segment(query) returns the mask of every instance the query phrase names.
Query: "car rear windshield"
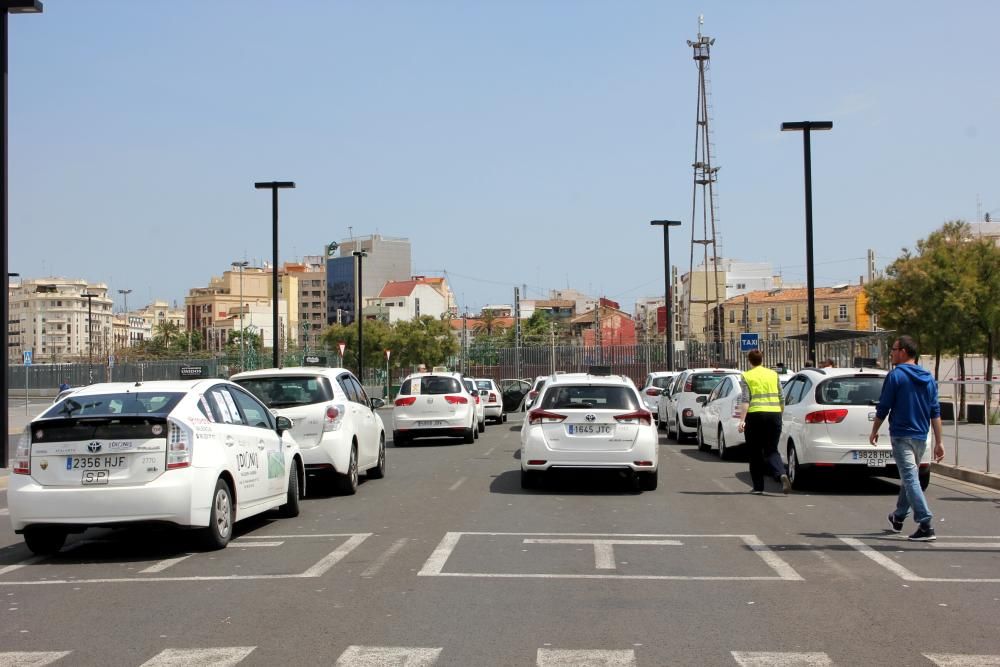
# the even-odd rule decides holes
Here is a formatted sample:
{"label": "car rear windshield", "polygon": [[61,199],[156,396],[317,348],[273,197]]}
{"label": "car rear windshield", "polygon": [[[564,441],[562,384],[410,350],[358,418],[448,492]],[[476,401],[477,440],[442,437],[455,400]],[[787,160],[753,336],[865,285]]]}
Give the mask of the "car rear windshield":
{"label": "car rear windshield", "polygon": [[493,390],[492,381],[488,380],[477,380],[476,383],[477,387],[482,390]]}
{"label": "car rear windshield", "polygon": [[692,375],[691,381],[692,385],[692,391],[697,394],[702,395],[708,395],[724,378],[726,374],[718,373],[698,373]]}
{"label": "car rear windshield", "polygon": [[269,408],[278,408],[327,402],[334,398],[327,378],[319,376],[282,376],[254,377],[235,380],[235,382],[257,397]]}
{"label": "car rear windshield", "polygon": [[842,405],[875,405],[879,399],[884,378],[880,376],[844,376],[829,379],[819,384],[816,393],[816,399],[819,404]]}
{"label": "car rear windshield", "polygon": [[611,385],[566,385],[549,388],[544,395],[540,409],[595,409],[638,410],[638,405],[634,391],[627,387]]}
{"label": "car rear windshield", "polygon": [[181,392],[125,392],[119,393],[95,394],[86,395],[72,394],[43,413],[41,418],[58,418],[99,417],[122,415],[138,415],[164,417],[171,412],[185,394]]}
{"label": "car rear windshield", "polygon": [[400,388],[399,394],[406,395],[416,394],[431,395],[454,394],[462,392],[462,388],[458,380],[452,377],[442,376],[422,376],[424,377],[411,378],[404,381]]}
{"label": "car rear windshield", "polygon": [[669,377],[657,377],[652,380],[651,386],[663,389],[667,388],[673,381],[673,376]]}

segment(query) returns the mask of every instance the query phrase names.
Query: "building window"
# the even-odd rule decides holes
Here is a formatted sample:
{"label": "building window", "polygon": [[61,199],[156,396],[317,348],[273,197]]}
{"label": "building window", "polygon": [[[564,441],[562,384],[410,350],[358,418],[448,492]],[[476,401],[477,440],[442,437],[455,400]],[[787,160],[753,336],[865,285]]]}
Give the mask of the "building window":
{"label": "building window", "polygon": [[763,309],[759,308],[758,307],[756,314],[756,321],[759,322],[763,321]]}
{"label": "building window", "polygon": [[729,320],[730,324],[735,322],[735,311],[730,309],[729,314]]}
{"label": "building window", "polygon": [[784,316],[785,321],[791,321],[792,317],[792,307],[790,306],[786,306],[785,309],[785,318]]}
{"label": "building window", "polygon": [[841,320],[846,321],[848,318],[848,311],[847,304],[839,304],[839,311],[838,315]]}
{"label": "building window", "polygon": [[828,305],[824,305],[823,308],[823,319],[827,321],[830,317],[830,306]]}

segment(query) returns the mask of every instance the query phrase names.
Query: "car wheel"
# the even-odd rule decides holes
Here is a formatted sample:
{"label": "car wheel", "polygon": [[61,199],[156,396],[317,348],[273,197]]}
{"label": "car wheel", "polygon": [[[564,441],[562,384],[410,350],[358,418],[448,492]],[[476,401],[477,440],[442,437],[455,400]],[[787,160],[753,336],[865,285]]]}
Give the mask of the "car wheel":
{"label": "car wheel", "polygon": [[729,454],[726,444],[725,439],[724,432],[721,426],[720,426],[718,434],[718,454],[720,459],[724,460],[728,458]]}
{"label": "car wheel", "polygon": [[787,474],[791,483],[792,488],[797,490],[802,488],[805,480],[805,474],[798,461],[796,449],[792,443],[788,448],[787,461],[788,459],[788,470]]}
{"label": "car wheel", "polygon": [[65,542],[67,536],[67,532],[61,529],[47,526],[34,526],[26,529],[24,533],[24,540],[26,545],[31,552],[37,555],[44,556],[53,555],[59,552]]}
{"label": "car wheel", "polygon": [[926,490],[930,482],[930,478],[931,474],[930,468],[919,468],[918,473],[919,483],[922,490]]}
{"label": "car wheel", "polygon": [[340,495],[352,495],[356,493],[358,485],[358,472],[357,449],[356,443],[352,443],[349,462],[347,471],[342,474],[336,474],[333,485],[335,492]]}
{"label": "car wheel", "polygon": [[541,486],[541,477],[542,473],[539,471],[521,469],[521,487],[524,489],[535,489]]}
{"label": "car wheel", "polygon": [[235,513],[231,490],[226,481],[220,478],[217,482],[213,493],[210,511],[209,525],[201,531],[201,544],[208,550],[224,549],[231,539]]}
{"label": "car wheel", "polygon": [[659,431],[663,431],[667,429],[667,427],[666,420],[661,418],[657,415],[657,428]]}
{"label": "car wheel", "polygon": [[404,446],[410,442],[409,436],[404,435],[398,431],[393,431],[393,440],[394,446],[399,447]]}
{"label": "car wheel", "polygon": [[300,498],[300,489],[299,470],[294,460],[289,474],[289,478],[285,504],[279,507],[279,515],[284,518],[293,518],[298,516],[300,512],[299,500]]}
{"label": "car wheel", "polygon": [[658,470],[654,471],[645,471],[637,473],[640,488],[645,491],[652,491],[657,489],[658,483]]}
{"label": "car wheel", "polygon": [[484,432],[486,427],[485,418],[484,419],[484,420],[478,423],[478,430],[480,433]]}
{"label": "car wheel", "polygon": [[508,418],[506,413],[502,413],[500,419],[501,423],[506,423]]}
{"label": "car wheel", "polygon": [[385,437],[383,432],[380,436],[378,459],[376,466],[366,470],[366,477],[370,479],[381,479],[385,477],[386,469],[385,446]]}
{"label": "car wheel", "polygon": [[705,443],[701,423],[699,422],[696,432],[696,438],[698,445],[699,451],[708,451],[712,448]]}
{"label": "car wheel", "polygon": [[464,444],[470,444],[474,442],[478,437],[478,433],[476,428],[469,427],[471,428],[466,429],[464,433],[463,440]]}

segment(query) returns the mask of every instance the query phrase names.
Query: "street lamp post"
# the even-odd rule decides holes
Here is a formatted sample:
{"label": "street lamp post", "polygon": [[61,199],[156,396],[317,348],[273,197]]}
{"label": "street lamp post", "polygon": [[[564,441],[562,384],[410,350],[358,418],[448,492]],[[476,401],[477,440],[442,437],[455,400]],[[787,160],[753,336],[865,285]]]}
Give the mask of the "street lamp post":
{"label": "street lamp post", "polygon": [[131,341],[130,321],[127,300],[128,294],[132,293],[133,289],[118,289],[117,292],[123,296],[124,300],[126,323],[126,337],[125,346],[126,348],[130,347]]}
{"label": "street lamp post", "polygon": [[358,357],[358,379],[363,385],[363,343],[362,314],[363,292],[362,267],[362,259],[368,255],[365,250],[351,252],[357,259],[358,266],[357,307],[356,314],[358,330],[358,347],[357,351]]}
{"label": "street lamp post", "polygon": [[673,334],[671,280],[669,242],[669,227],[681,226],[681,221],[669,220],[655,220],[649,222],[653,226],[661,226],[663,230],[665,276],[664,280],[665,292],[665,305],[666,339],[665,337],[667,370],[674,371],[673,358]]}
{"label": "street lamp post", "polygon": [[[0,69],[2,69],[3,89],[0,99],[0,143],[2,143],[2,154],[0,182],[0,237],[0,256],[2,263],[0,274],[7,273],[9,265],[8,226],[8,130],[7,126],[8,104],[8,13],[42,13],[44,4],[39,0],[3,0],[4,5],[0,14]],[[0,375],[0,394],[7,397],[8,389],[7,367],[9,351],[8,342],[9,296],[6,286],[2,294],[2,318],[4,323],[2,329],[2,344],[4,363],[4,370]],[[0,468],[6,468],[8,459],[7,444],[7,435],[0,437]],[[8,433],[9,425],[7,410],[3,410],[1,420],[3,433]]]}
{"label": "street lamp post", "polygon": [[231,263],[234,268],[238,267],[240,270],[240,366],[241,372],[245,370],[245,350],[244,337],[245,333],[244,328],[244,312],[243,289],[243,274],[245,269],[249,263],[248,261],[235,261]]}
{"label": "street lamp post", "polygon": [[92,362],[93,336],[92,309],[92,299],[100,295],[86,292],[80,296],[87,299],[88,316],[87,320],[88,338],[88,383],[93,385]]}
{"label": "street lamp post", "polygon": [[295,188],[295,182],[284,182],[272,181],[270,182],[255,182],[255,189],[270,189],[272,193],[272,247],[273,251],[272,284],[272,330],[273,368],[280,368],[279,339],[278,289],[278,189],[284,189]]}
{"label": "street lamp post", "polygon": [[815,305],[812,204],[811,153],[810,136],[812,131],[831,130],[833,126],[832,121],[803,121],[801,122],[785,122],[781,124],[781,131],[801,131],[803,135],[806,233],[807,293],[807,345],[808,353],[807,358],[815,362],[816,358]]}

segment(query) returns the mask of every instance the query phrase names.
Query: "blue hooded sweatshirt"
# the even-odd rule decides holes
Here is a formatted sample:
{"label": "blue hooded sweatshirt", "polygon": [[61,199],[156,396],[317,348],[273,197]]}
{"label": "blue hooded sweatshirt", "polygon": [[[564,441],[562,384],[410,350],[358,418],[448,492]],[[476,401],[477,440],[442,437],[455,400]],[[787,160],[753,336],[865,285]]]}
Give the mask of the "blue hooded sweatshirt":
{"label": "blue hooded sweatshirt", "polygon": [[926,438],[929,432],[931,419],[940,417],[940,409],[937,386],[932,374],[920,366],[913,364],[899,364],[887,376],[883,384],[880,398],[876,410],[876,415],[883,420],[889,415],[889,436],[915,438]]}

